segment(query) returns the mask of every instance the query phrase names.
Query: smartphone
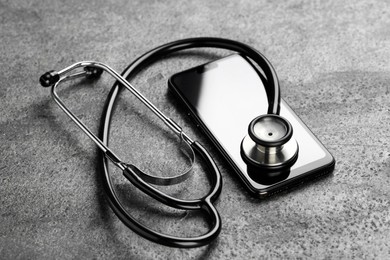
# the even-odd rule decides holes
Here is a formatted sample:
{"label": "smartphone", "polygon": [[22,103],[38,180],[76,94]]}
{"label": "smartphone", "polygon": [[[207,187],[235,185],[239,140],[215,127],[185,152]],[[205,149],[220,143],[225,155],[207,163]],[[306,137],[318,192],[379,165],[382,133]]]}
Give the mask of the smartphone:
{"label": "smartphone", "polygon": [[243,139],[248,133],[248,125],[255,117],[267,113],[268,102],[260,72],[247,57],[238,54],[234,54],[223,58],[176,74],[170,77],[168,81],[168,87],[184,104],[188,114],[193,118],[195,122],[211,140],[241,179],[243,183],[252,195],[262,198],[292,187],[304,182],[332,172],[336,163],[333,157],[282,98],[280,106],[280,115],[288,120],[293,128],[293,137],[297,141],[299,148],[298,157],[295,163],[287,170],[270,177],[268,173],[248,174],[247,167],[240,154],[240,146]]}

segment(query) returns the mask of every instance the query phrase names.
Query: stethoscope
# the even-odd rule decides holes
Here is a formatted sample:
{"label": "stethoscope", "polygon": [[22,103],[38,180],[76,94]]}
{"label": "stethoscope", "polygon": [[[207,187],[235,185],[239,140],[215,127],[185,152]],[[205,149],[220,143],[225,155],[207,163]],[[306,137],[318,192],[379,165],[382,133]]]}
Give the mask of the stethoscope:
{"label": "stethoscope", "polygon": [[[40,82],[43,87],[51,87],[52,97],[63,111],[95,142],[102,152],[102,165],[104,176],[104,187],[110,207],[124,224],[140,235],[154,242],[168,246],[186,248],[203,246],[211,242],[219,235],[221,228],[221,218],[213,204],[220,194],[222,187],[222,177],[213,159],[202,145],[185,134],[180,126],[171,119],[167,117],[137,90],[129,82],[140,70],[164,56],[181,50],[195,48],[221,48],[241,53],[249,58],[260,67],[264,74],[259,73],[259,77],[263,80],[268,100],[268,110],[266,114],[253,119],[248,128],[248,135],[243,138],[240,149],[242,158],[248,167],[248,172],[259,171],[278,171],[289,168],[295,162],[298,152],[297,142],[292,138],[293,129],[290,123],[279,115],[280,109],[280,92],[278,78],[271,64],[260,52],[245,44],[228,39],[208,38],[192,38],[171,42],[156,48],[139,57],[124,70],[121,75],[108,66],[100,62],[86,61],[76,63],[60,71],[49,71],[41,76]],[[153,176],[142,171],[132,164],[125,163],[108,147],[110,126],[114,106],[122,89],[127,89],[151,110],[178,136],[191,152],[190,160],[194,161],[194,154],[200,156],[206,164],[210,172],[211,186],[208,194],[198,199],[186,200],[175,198],[162,192],[150,184],[167,185],[180,183],[189,177],[190,169],[178,175],[171,177],[163,177]],[[168,206],[184,210],[199,210],[204,212],[208,218],[210,226],[209,231],[202,235],[195,237],[178,237],[161,233],[151,229],[138,221],[128,212],[119,200],[112,183],[108,164],[108,160],[122,170],[124,176],[135,186],[147,195]],[[107,99],[103,113],[100,131],[101,140],[89,130],[66,106],[56,92],[57,87],[62,82],[80,77],[86,77],[92,79],[99,77],[104,70],[116,79]]]}

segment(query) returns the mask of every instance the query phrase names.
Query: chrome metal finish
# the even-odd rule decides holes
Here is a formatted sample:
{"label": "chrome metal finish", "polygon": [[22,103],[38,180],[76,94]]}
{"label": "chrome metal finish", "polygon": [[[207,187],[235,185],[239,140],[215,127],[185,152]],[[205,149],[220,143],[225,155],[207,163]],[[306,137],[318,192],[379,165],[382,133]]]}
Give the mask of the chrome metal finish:
{"label": "chrome metal finish", "polygon": [[254,125],[253,131],[257,138],[261,139],[265,141],[270,142],[278,140],[284,136],[286,135],[287,131],[285,125],[278,121],[274,120],[262,120],[262,122],[256,122]]}
{"label": "chrome metal finish", "polygon": [[281,146],[275,147],[266,147],[256,144],[248,135],[243,139],[242,146],[242,150],[245,154],[247,158],[253,165],[257,165],[260,167],[276,167],[285,165],[289,164],[293,160],[294,160],[298,151],[298,145],[295,139],[291,138],[288,142]]}
{"label": "chrome metal finish", "polygon": [[292,162],[294,162],[297,157],[298,149],[298,145],[295,139],[292,138],[293,130],[291,124],[284,118],[278,115],[273,115],[268,114],[259,116],[252,120],[248,128],[248,135],[245,136],[241,144],[241,155],[245,162],[250,166],[257,167],[265,169],[276,170],[286,166],[290,166]]}
{"label": "chrome metal finish", "polygon": [[256,117],[252,120],[248,128],[248,133],[252,140],[256,143],[262,146],[269,147],[274,147],[281,146],[285,143],[289,141],[292,136],[293,130],[291,124],[285,119],[278,115],[274,115],[267,114]]}
{"label": "chrome metal finish", "polygon": [[[153,184],[162,185],[168,185],[180,183],[189,177],[189,173],[191,173],[195,158],[195,154],[191,146],[193,142],[190,137],[189,137],[183,132],[181,127],[171,119],[167,117],[147,99],[124,78],[110,67],[102,63],[93,61],[83,61],[74,64],[56,73],[61,77],[52,87],[51,92],[53,98],[59,106],[76,124],[90,139],[94,141],[99,148],[105,153],[106,157],[123,171],[129,166],[135,170],[143,180]],[[191,163],[190,167],[180,174],[172,177],[162,177],[154,176],[144,173],[133,165],[129,165],[121,161],[117,155],[113,152],[94,134],[87,128],[85,124],[78,119],[66,106],[57,94],[56,90],[59,84],[63,82],[88,75],[87,71],[77,71],[72,74],[69,74],[70,72],[80,68],[84,68],[86,67],[92,67],[101,69],[107,72],[117,80],[123,86],[133,94],[156,115],[177,135],[179,136],[182,142],[186,146],[185,150],[191,151],[188,156]]]}

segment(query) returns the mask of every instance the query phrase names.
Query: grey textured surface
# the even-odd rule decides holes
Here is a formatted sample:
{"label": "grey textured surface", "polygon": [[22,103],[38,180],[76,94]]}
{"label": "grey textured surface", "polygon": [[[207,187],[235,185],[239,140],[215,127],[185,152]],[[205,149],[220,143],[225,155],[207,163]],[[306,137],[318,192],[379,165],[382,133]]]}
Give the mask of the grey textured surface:
{"label": "grey textured surface", "polygon": [[[387,1],[197,1],[10,1],[0,0],[0,109],[0,208],[0,259],[100,258],[133,259],[189,259],[338,258],[390,259],[390,148],[390,5]],[[257,48],[267,56],[276,68],[281,82],[283,97],[333,154],[337,162],[334,173],[329,177],[262,201],[249,197],[232,171],[206,139],[194,130],[190,122],[167,94],[166,79],[173,73],[224,54],[210,50],[176,55],[157,64],[142,73],[134,82],[145,95],[212,151],[223,175],[224,187],[217,206],[222,216],[223,228],[219,238],[208,246],[195,249],[173,249],[154,244],[140,237],[123,225],[107,205],[97,171],[97,149],[70,121],[51,100],[48,89],[41,88],[38,83],[39,74],[51,69],[60,69],[80,60],[100,60],[120,71],[131,61],[146,51],[165,42],[192,36],[218,36],[242,41]],[[176,152],[174,139],[153,118],[143,106],[127,95],[121,99],[115,119],[112,144],[125,159],[138,161],[143,155],[156,163],[145,162],[142,167],[175,168],[183,159],[170,156]],[[183,235],[202,233],[207,226],[201,215],[163,208],[135,190],[115,171],[115,184],[121,196],[128,200],[127,207],[140,219],[161,231]],[[72,88],[64,86],[60,92],[70,107],[96,132],[103,103],[113,81],[105,76],[93,88],[83,83]],[[205,178],[198,165],[195,176],[182,185],[166,190],[172,194],[185,197],[204,193],[208,189]]]}

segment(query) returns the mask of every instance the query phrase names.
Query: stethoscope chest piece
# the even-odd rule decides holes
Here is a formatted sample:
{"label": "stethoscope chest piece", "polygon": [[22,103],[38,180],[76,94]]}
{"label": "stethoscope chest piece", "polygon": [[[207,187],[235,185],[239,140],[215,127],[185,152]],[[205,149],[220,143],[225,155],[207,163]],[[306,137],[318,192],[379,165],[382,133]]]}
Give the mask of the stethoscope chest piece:
{"label": "stethoscope chest piece", "polygon": [[250,123],[247,136],[245,136],[241,144],[241,155],[243,159],[248,166],[248,170],[254,171],[258,170],[277,171],[290,166],[296,161],[298,154],[298,145],[296,141],[292,136],[293,132],[291,124],[281,116],[272,114],[266,114],[256,118]]}

